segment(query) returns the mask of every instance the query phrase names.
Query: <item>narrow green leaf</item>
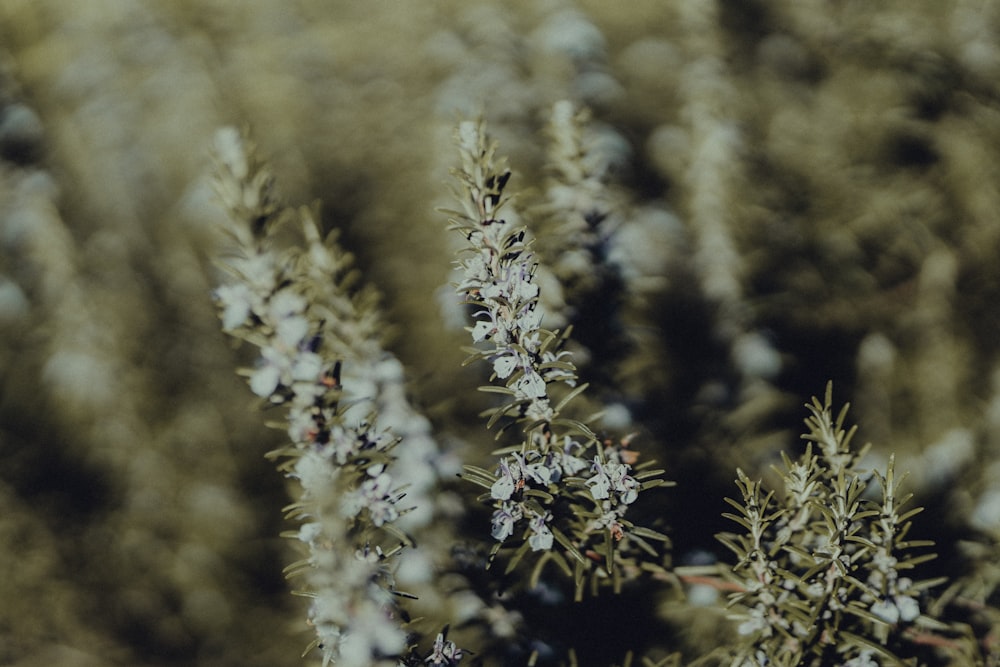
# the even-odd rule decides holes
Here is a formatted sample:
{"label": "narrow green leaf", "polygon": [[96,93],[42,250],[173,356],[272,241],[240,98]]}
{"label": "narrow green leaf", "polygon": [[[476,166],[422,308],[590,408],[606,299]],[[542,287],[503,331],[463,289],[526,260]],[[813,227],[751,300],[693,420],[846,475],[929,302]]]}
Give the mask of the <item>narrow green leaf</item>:
{"label": "narrow green leaf", "polygon": [[639,536],[660,541],[669,541],[669,537],[664,534],[645,527],[637,526],[629,529],[629,534],[635,536]]}
{"label": "narrow green leaf", "polygon": [[582,383],[569,392],[568,394],[561,399],[554,409],[555,414],[559,414],[566,405],[577,396],[584,392],[590,384],[588,383]]}
{"label": "narrow green leaf", "polygon": [[546,504],[552,504],[556,500],[554,496],[544,491],[537,489],[525,488],[523,492],[524,497],[529,498],[539,498]]}
{"label": "narrow green leaf", "polygon": [[744,527],[748,531],[752,531],[752,526],[751,522],[744,518],[727,512],[722,514],[723,517],[735,522]]}
{"label": "narrow green leaf", "polygon": [[477,390],[487,393],[495,393],[507,395],[511,396],[515,395],[515,392],[507,387],[503,386],[491,385],[478,386]]}
{"label": "narrow green leaf", "polygon": [[505,569],[505,574],[510,574],[514,570],[530,548],[529,542],[524,541],[512,556]]}
{"label": "narrow green leaf", "polygon": [[589,564],[587,560],[565,535],[563,532],[554,526],[551,526],[551,530],[556,541],[577,561],[578,565],[583,565],[585,566]]}

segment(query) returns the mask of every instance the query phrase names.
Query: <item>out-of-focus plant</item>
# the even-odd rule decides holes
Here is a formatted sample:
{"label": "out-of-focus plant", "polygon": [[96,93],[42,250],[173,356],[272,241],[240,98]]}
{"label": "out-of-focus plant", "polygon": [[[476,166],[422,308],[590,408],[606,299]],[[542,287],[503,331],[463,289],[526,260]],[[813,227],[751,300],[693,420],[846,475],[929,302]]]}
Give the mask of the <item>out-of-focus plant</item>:
{"label": "out-of-focus plant", "polygon": [[[277,204],[271,174],[255,158],[236,131],[228,128],[217,135],[217,192],[230,215],[227,230],[235,244],[235,254],[222,264],[232,279],[216,290],[224,331],[261,349],[255,368],[245,371],[251,390],[269,406],[281,406],[283,418],[275,425],[287,430],[288,444],[272,452],[282,472],[299,483],[299,498],[287,508],[288,517],[300,525],[285,535],[305,546],[308,555],[285,571],[304,583],[301,593],[310,599],[309,622],[317,635],[311,646],[322,650],[324,664],[351,665],[392,664],[405,657],[409,644],[405,621],[391,567],[394,557],[412,541],[395,525],[407,508],[401,501],[405,494],[394,475],[396,436],[376,426],[376,415],[357,412],[341,384],[342,366],[358,360],[357,348],[379,338],[380,322],[370,292],[351,292],[350,259],[331,237],[322,242],[312,214],[307,209],[289,210]],[[458,660],[462,652],[441,636],[432,654]],[[282,245],[282,234],[298,235],[297,243]],[[433,664],[450,664],[434,657]]]}

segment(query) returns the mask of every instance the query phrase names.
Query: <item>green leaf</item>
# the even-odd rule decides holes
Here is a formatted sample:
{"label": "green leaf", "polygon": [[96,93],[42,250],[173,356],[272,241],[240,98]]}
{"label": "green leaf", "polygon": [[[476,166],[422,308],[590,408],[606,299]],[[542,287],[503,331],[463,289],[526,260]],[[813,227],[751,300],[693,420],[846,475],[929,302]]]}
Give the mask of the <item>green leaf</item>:
{"label": "green leaf", "polygon": [[896,520],[897,524],[903,524],[914,516],[924,511],[925,507],[917,507],[912,509],[897,517]]}
{"label": "green leaf", "polygon": [[558,415],[566,405],[577,396],[584,392],[590,384],[588,383],[582,383],[565,395],[554,408],[554,413]]}
{"label": "green leaf", "polygon": [[728,519],[737,523],[743,527],[748,531],[753,531],[753,524],[748,520],[744,518],[731,513],[726,512],[722,514],[723,517]]}
{"label": "green leaf", "polygon": [[524,541],[517,549],[509,561],[505,570],[505,574],[509,574],[514,571],[514,570],[530,548],[529,542]]}
{"label": "green leaf", "polygon": [[904,560],[897,563],[896,568],[899,569],[911,569],[923,563],[933,560],[937,558],[937,554],[931,553],[917,556],[908,557]]}
{"label": "green leaf", "polygon": [[496,480],[495,476],[487,470],[471,465],[464,465],[464,472],[460,474],[461,478],[486,488],[491,489]]}
{"label": "green leaf", "polygon": [[477,388],[480,391],[487,393],[494,393],[507,395],[511,396],[516,395],[514,391],[505,386],[488,385],[484,385]]}
{"label": "green leaf", "polygon": [[525,488],[523,492],[524,497],[528,498],[533,497],[541,499],[545,503],[549,505],[553,503],[555,499],[555,497],[549,493],[538,489]]}
{"label": "green leaf", "polygon": [[572,543],[563,532],[554,526],[551,526],[550,528],[556,541],[576,560],[578,564],[589,565],[589,562]]}
{"label": "green leaf", "polygon": [[744,545],[741,544],[736,541],[737,536],[726,533],[715,534],[715,539],[735,554],[738,558],[742,558],[746,556],[747,550]]}
{"label": "green leaf", "polygon": [[637,526],[629,529],[629,534],[635,536],[639,536],[664,542],[669,541],[669,537],[666,535],[645,527]]}

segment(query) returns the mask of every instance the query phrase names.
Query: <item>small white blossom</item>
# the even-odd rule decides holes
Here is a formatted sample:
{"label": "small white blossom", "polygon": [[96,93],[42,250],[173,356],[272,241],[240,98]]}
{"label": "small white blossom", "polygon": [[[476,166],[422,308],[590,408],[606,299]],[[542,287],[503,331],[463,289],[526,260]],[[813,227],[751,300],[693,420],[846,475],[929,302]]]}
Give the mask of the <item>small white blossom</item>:
{"label": "small white blossom", "polygon": [[398,518],[399,514],[395,506],[396,498],[392,490],[393,480],[381,464],[368,469],[369,478],[345,497],[341,507],[342,513],[348,517],[356,516],[366,509],[372,522],[376,526],[381,526]]}
{"label": "small white blossom", "polygon": [[460,148],[463,152],[474,153],[478,153],[479,149],[478,146],[479,132],[477,123],[470,121],[462,121],[459,125],[457,136]]}
{"label": "small white blossom", "polygon": [[306,544],[312,546],[316,541],[322,532],[322,525],[318,522],[308,522],[302,524],[297,534],[297,539]]}
{"label": "small white blossom", "polygon": [[889,599],[880,600],[871,605],[870,610],[873,614],[890,625],[894,625],[898,623],[900,619],[900,609],[893,600]]}
{"label": "small white blossom", "polygon": [[528,540],[532,551],[549,550],[553,547],[553,534],[546,521],[551,518],[551,514],[546,513],[544,516],[536,516],[532,518],[529,524],[532,533]]}
{"label": "small white blossom", "polygon": [[543,317],[543,309],[539,306],[535,305],[534,307],[527,308],[522,311],[518,319],[518,326],[525,331],[535,331],[540,327]]}
{"label": "small white blossom", "polygon": [[561,476],[561,471],[558,465],[553,464],[554,455],[550,455],[543,460],[535,461],[525,466],[525,471],[529,478],[539,484],[546,486],[553,482],[557,482]]}
{"label": "small white blossom", "polygon": [[585,482],[590,487],[592,496],[596,500],[602,500],[610,497],[611,482],[604,470],[602,465],[595,458],[594,468],[597,472]]}
{"label": "small white blossom", "polygon": [[899,612],[900,619],[905,622],[914,622],[920,615],[920,607],[918,601],[912,597],[899,595],[894,599]]}
{"label": "small white blossom", "polygon": [[215,290],[215,296],[223,307],[222,326],[224,330],[231,331],[245,323],[253,310],[254,304],[259,300],[251,289],[243,282],[230,285],[222,285]]}
{"label": "small white blossom", "polygon": [[288,420],[288,427],[287,431],[290,439],[293,443],[311,443],[318,434],[318,428],[315,417],[311,410],[299,408],[294,408],[289,411]]}
{"label": "small white blossom", "polygon": [[492,283],[485,284],[481,287],[479,296],[483,299],[494,300],[504,298],[507,294],[505,286],[496,282],[490,282]]}
{"label": "small white blossom", "polygon": [[770,628],[764,617],[764,610],[761,605],[757,605],[749,611],[748,617],[740,623],[737,629],[738,634],[742,636],[752,636],[762,632],[764,637],[770,635]]}
{"label": "small white blossom", "polygon": [[505,540],[513,534],[516,522],[523,518],[523,512],[519,504],[505,500],[499,509],[494,512],[491,520],[492,526],[491,534],[493,538],[501,542]]}
{"label": "small white blossom", "polygon": [[290,367],[290,361],[284,353],[272,347],[263,347],[261,351],[261,364],[251,376],[250,385],[252,392],[258,396],[266,398],[273,395],[281,383],[282,377]]}
{"label": "small white blossom", "polygon": [[455,643],[445,639],[444,633],[439,633],[435,641],[431,654],[425,659],[424,663],[436,667],[453,667],[459,664],[463,656],[463,650],[458,648]]}
{"label": "small white blossom", "polygon": [[519,363],[518,357],[511,355],[503,355],[493,361],[494,370],[498,378],[505,379],[511,375],[517,367]]}
{"label": "small white blossom", "polygon": [[544,398],[546,395],[546,385],[544,380],[534,369],[528,368],[524,373],[511,387],[515,393],[515,397],[519,399],[527,399]]}
{"label": "small white blossom", "polygon": [[639,483],[628,474],[630,468],[627,464],[610,461],[603,464],[595,457],[592,468],[596,473],[586,481],[595,500],[600,500],[610,498],[611,491],[617,492],[620,503],[626,505],[633,503],[638,498]]}
{"label": "small white blossom", "polygon": [[491,322],[480,320],[472,327],[472,335],[474,342],[481,342],[489,337],[493,333],[495,328]]}
{"label": "small white blossom", "polygon": [[506,500],[510,498],[514,492],[518,483],[523,481],[524,477],[524,471],[521,459],[515,455],[514,457],[501,459],[499,463],[498,470],[499,476],[496,482],[491,486],[491,498],[498,500]]}
{"label": "small white blossom", "polygon": [[276,336],[285,345],[291,347],[298,346],[309,332],[309,321],[303,316],[299,315],[287,316],[276,324]]}
{"label": "small white blossom", "polygon": [[303,314],[307,305],[306,299],[292,290],[286,288],[273,295],[268,305],[268,315],[274,324],[276,337],[286,346],[292,348],[297,347],[309,331],[309,321]]}
{"label": "small white blossom", "polygon": [[536,299],[539,295],[539,286],[531,282],[531,276],[520,273],[515,273],[512,277],[508,286],[509,297],[512,302],[530,302]]}

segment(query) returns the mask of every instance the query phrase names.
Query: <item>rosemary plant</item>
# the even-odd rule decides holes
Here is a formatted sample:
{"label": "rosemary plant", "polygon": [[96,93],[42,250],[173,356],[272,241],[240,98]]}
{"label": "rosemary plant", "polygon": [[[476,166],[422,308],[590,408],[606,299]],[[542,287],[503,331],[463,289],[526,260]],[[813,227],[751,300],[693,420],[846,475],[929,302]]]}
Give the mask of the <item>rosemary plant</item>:
{"label": "rosemary plant", "polygon": [[607,580],[617,592],[624,579],[637,577],[643,567],[657,569],[660,552],[651,542],[666,543],[666,535],[628,521],[626,514],[641,492],[666,484],[662,470],[652,469],[650,463],[635,465],[639,455],[629,448],[629,439],[603,440],[585,423],[565,416],[564,409],[587,387],[578,383],[576,369],[564,347],[567,335],[545,329],[535,274],[537,266],[526,229],[509,223],[501,215],[510,202],[505,190],[512,173],[496,155],[496,144],[487,137],[482,123],[467,121],[460,124],[455,134],[462,166],[453,171],[461,187],[456,194],[462,209],[449,212],[451,227],[468,242],[459,263],[463,276],[456,289],[472,308],[471,336],[476,345],[466,363],[485,361],[491,365],[494,384],[480,388],[502,397],[499,405],[489,411],[489,427],[499,425],[499,435],[514,428],[521,442],[494,452],[500,458],[494,471],[466,465],[465,477],[489,490],[482,498],[492,503],[493,556],[506,547],[511,552],[506,571],[511,571],[530,553],[535,561],[528,581],[534,586],[546,565],[553,564],[574,580],[577,599],[581,599],[586,581],[594,592]]}
{"label": "rosemary plant", "polygon": [[[216,290],[224,331],[261,349],[255,368],[245,371],[252,391],[269,405],[281,407],[288,444],[269,454],[279,461],[279,470],[299,483],[300,497],[286,509],[289,518],[299,523],[298,529],[285,534],[306,548],[307,556],[285,570],[303,584],[300,593],[310,599],[308,622],[317,634],[308,650],[320,648],[324,666],[335,663],[342,667],[397,663],[408,650],[408,640],[390,563],[411,540],[394,524],[406,510],[399,506],[402,493],[393,471],[395,436],[376,427],[375,415],[353,412],[342,399],[351,391],[341,386],[342,367],[363,358],[357,347],[379,339],[379,321],[369,294],[351,295],[349,260],[332,238],[322,241],[311,213],[307,209],[291,210],[280,207],[273,193],[273,178],[235,130],[226,129],[217,134],[217,191],[230,216],[226,230],[234,242],[234,255],[222,264],[231,279]],[[278,231],[301,235],[299,244],[282,247]],[[442,656],[446,650],[443,637],[433,651]]]}
{"label": "rosemary plant", "polygon": [[939,580],[914,581],[908,574],[919,564],[935,556],[918,551],[932,542],[907,539],[912,519],[922,508],[904,509],[911,496],[900,494],[901,477],[895,475],[892,456],[885,472],[866,473],[858,466],[868,448],[851,450],[851,440],[856,429],[844,430],[847,405],[833,418],[832,385],[828,385],[823,403],[815,398],[809,405],[805,452],[795,461],[785,456],[782,470],[783,492],[767,491],[740,470],[737,483],[741,500],[726,499],[738,512],[726,515],[746,532],[718,537],[739,558],[732,571],[742,589],[733,594],[731,604],[743,645],[734,654],[732,665],[849,665],[853,667],[900,663],[918,652],[918,634],[937,625],[923,614],[923,595]]}

